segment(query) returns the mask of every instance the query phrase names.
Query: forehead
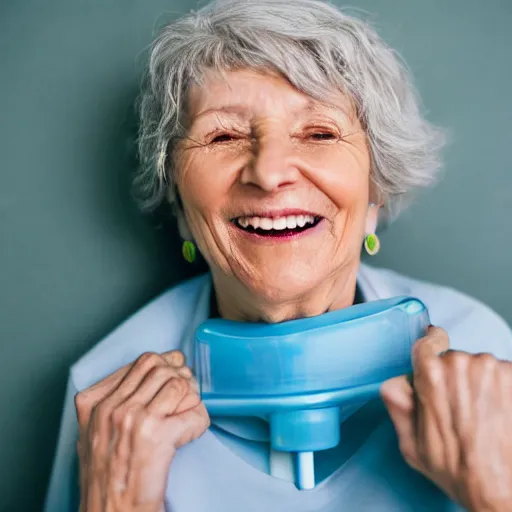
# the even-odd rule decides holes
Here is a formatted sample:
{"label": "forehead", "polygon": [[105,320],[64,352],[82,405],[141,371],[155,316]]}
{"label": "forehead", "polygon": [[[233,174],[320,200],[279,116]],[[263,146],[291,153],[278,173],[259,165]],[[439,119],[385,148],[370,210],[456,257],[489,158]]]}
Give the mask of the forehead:
{"label": "forehead", "polygon": [[239,115],[264,115],[270,113],[291,113],[332,111],[349,117],[354,111],[352,102],[348,96],[338,91],[333,92],[325,91],[324,96],[329,100],[324,102],[314,98],[298,90],[284,78],[275,73],[251,70],[235,70],[222,73],[207,71],[204,75],[202,85],[194,84],[189,91],[188,102],[188,115],[193,119],[211,112],[226,111],[233,111]]}

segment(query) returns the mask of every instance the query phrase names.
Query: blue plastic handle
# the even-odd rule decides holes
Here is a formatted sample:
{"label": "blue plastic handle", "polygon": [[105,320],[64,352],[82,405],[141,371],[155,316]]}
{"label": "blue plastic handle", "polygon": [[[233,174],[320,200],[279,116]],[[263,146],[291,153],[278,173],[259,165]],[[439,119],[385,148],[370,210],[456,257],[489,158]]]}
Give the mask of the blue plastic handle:
{"label": "blue plastic handle", "polygon": [[381,383],[392,377],[411,372],[412,368],[410,352],[412,344],[423,335],[430,322],[427,309],[420,300],[409,297],[397,297],[363,304],[313,317],[274,324],[251,324],[218,319],[207,320],[196,330],[196,373],[202,398],[211,416],[263,416],[269,419],[272,445],[276,450],[295,451],[314,451],[333,447],[339,443],[340,411],[349,404],[366,401],[377,396]]}

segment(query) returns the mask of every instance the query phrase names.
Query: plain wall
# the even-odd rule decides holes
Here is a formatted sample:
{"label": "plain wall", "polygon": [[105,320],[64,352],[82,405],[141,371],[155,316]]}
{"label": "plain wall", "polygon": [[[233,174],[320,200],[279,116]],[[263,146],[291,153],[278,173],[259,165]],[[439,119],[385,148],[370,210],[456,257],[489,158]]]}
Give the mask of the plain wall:
{"label": "plain wall", "polygon": [[[0,307],[0,511],[40,510],[51,466],[68,368],[75,360],[127,316],[165,288],[192,273],[181,261],[175,232],[155,225],[139,215],[130,197],[130,177],[135,165],[133,142],[136,126],[132,105],[137,92],[143,50],[149,44],[155,25],[195,7],[195,2],[170,0],[45,0],[4,1],[0,9]],[[512,323],[510,258],[512,243],[510,223],[512,178],[509,136],[512,119],[511,81],[512,5],[508,0],[408,0],[358,0],[350,3],[373,14],[383,36],[404,55],[414,73],[430,119],[451,129],[453,142],[446,152],[446,177],[436,189],[424,196],[382,236],[382,252],[371,261],[410,275],[453,286],[485,301]]]}

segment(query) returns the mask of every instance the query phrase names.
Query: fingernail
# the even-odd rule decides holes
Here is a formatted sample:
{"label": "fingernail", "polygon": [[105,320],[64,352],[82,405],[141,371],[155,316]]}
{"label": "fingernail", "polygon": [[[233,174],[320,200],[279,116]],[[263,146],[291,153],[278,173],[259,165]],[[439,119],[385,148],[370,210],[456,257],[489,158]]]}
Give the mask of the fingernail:
{"label": "fingernail", "polygon": [[173,351],[171,355],[171,364],[174,366],[180,367],[184,365],[185,363],[185,358],[184,354],[180,351]]}

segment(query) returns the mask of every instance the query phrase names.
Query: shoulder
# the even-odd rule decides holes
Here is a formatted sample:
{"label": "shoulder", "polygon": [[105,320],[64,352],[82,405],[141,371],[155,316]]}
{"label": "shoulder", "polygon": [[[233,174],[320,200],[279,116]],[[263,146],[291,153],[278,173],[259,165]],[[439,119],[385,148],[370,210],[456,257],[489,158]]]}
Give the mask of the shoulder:
{"label": "shoulder", "polygon": [[71,378],[77,390],[81,390],[89,386],[137,358],[141,354],[148,351],[157,352],[162,352],[178,348],[184,331],[193,313],[201,291],[209,280],[209,275],[205,274],[186,281],[165,291],[140,309],[121,324],[77,361],[71,368]]}
{"label": "shoulder", "polygon": [[372,267],[364,265],[364,274],[367,282],[373,282],[377,293],[391,296],[406,295],[416,297],[424,302],[428,309],[432,324],[442,327],[448,332],[452,348],[473,353],[488,352],[502,359],[512,360],[512,331],[505,321],[494,311],[484,303],[472,297],[453,288],[422,280],[409,277],[392,270]]}

